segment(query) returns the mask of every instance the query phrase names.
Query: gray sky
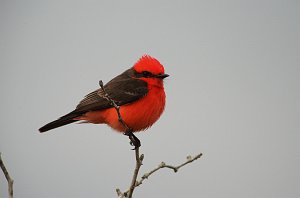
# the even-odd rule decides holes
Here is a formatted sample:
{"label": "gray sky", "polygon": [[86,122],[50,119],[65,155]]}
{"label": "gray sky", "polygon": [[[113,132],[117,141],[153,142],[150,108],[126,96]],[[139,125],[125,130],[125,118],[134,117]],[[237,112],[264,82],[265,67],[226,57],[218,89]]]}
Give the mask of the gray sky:
{"label": "gray sky", "polygon": [[[71,198],[94,197],[116,197],[115,188],[126,189],[130,182],[134,166],[133,153],[126,137],[114,132],[106,125],[69,125],[41,135],[37,130],[44,124],[72,110],[84,95],[97,88],[100,79],[106,82],[133,65],[140,56],[147,53],[157,58],[165,67],[167,73],[171,75],[166,81],[167,107],[161,119],[147,132],[137,134],[142,142],[141,152],[146,154],[141,174],[158,165],[162,160],[173,165],[183,162],[186,156],[204,153],[203,158],[187,166],[176,174],[169,170],[164,170],[154,175],[135,191],[135,197],[259,197],[263,198],[300,197],[299,93],[300,32],[299,23],[299,1],[160,1],[32,1],[11,1],[1,0],[0,5],[0,89],[1,93],[0,150],[10,172],[15,181],[15,197]],[[0,197],[7,197],[6,179],[0,173]]]}

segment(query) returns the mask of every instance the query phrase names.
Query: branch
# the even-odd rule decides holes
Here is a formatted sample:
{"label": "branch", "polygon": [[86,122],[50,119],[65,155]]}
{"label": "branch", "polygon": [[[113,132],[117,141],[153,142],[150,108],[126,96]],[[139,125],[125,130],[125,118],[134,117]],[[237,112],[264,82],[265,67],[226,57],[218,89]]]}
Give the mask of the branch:
{"label": "branch", "polygon": [[136,186],[137,177],[139,172],[139,170],[142,164],[143,158],[144,160],[144,155],[139,155],[139,148],[138,148],[136,149],[135,149],[136,165],[134,172],[134,173],[130,187],[128,193],[128,198],[132,198],[132,195],[134,190]]}
{"label": "branch", "polygon": [[152,170],[147,173],[144,174],[139,181],[136,182],[136,187],[140,185],[141,185],[144,180],[149,178],[152,174],[159,170],[163,168],[166,168],[173,169],[173,170],[175,173],[178,172],[179,169],[188,164],[193,162],[194,161],[198,159],[202,156],[202,153],[199,154],[193,157],[189,156],[187,156],[187,161],[177,166],[168,165],[164,162],[161,162],[158,167]]}
{"label": "branch", "polygon": [[122,193],[120,189],[117,188],[116,190],[118,197],[119,198],[132,198],[132,195],[135,188],[135,187],[139,186],[137,184],[137,178],[139,171],[140,168],[142,164],[143,158],[144,160],[144,156],[143,154],[139,155],[139,147],[136,149],[135,150],[136,166],[134,172],[130,187],[129,188],[126,192]]}
{"label": "branch", "polygon": [[144,157],[143,153],[141,156],[139,153],[139,147],[135,149],[135,152],[136,164],[133,176],[130,187],[129,188],[126,192],[123,193],[119,190],[121,189],[116,189],[117,195],[118,193],[118,198],[132,198],[133,190],[134,192],[135,187],[137,187],[137,177],[144,158]]}
{"label": "branch", "polygon": [[99,84],[104,94],[103,98],[104,98],[111,103],[110,104],[114,107],[117,112],[118,116],[118,121],[124,126],[126,130],[124,134],[128,136],[131,142],[131,144],[135,146],[135,151],[136,165],[131,183],[129,190],[126,193],[122,194],[120,190],[118,189],[117,188],[117,193],[119,197],[123,197],[123,194],[125,197],[132,198],[132,195],[134,190],[136,186],[137,177],[139,172],[140,167],[141,167],[144,156],[143,153],[141,156],[139,153],[139,148],[141,145],[140,140],[133,134],[133,130],[126,124],[122,118],[120,111],[120,106],[118,106],[114,100],[109,96],[104,87],[102,80],[101,81],[100,79]]}
{"label": "branch", "polygon": [[1,156],[1,151],[0,153],[0,166],[5,176],[8,183],[8,188],[9,198],[13,198],[13,182],[14,182],[12,178],[10,176],[5,166]]}
{"label": "branch", "polygon": [[[131,188],[133,188],[137,187],[141,185],[145,179],[147,179],[154,173],[163,168],[167,168],[172,169],[175,173],[178,172],[179,169],[188,164],[193,162],[194,161],[198,159],[202,156],[202,153],[199,154],[193,157],[189,156],[187,156],[187,161],[177,166],[169,165],[168,166],[165,162],[161,162],[158,167],[152,170],[147,173],[144,174],[139,181],[135,180],[134,187],[132,186],[133,184],[133,180],[131,186],[126,192],[123,193],[119,190],[121,189],[116,189],[116,190],[118,197],[119,198],[127,198],[129,194]],[[143,155],[140,156],[143,157]],[[142,163],[142,160],[141,161]],[[137,167],[136,168],[137,170]]]}

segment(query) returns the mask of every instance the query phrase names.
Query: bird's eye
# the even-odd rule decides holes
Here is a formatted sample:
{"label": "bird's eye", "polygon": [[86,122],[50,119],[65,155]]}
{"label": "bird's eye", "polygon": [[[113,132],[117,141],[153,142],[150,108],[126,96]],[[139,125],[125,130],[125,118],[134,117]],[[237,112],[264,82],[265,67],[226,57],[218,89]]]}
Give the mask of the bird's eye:
{"label": "bird's eye", "polygon": [[148,77],[152,76],[152,73],[151,73],[147,71],[143,71],[142,73],[143,77]]}

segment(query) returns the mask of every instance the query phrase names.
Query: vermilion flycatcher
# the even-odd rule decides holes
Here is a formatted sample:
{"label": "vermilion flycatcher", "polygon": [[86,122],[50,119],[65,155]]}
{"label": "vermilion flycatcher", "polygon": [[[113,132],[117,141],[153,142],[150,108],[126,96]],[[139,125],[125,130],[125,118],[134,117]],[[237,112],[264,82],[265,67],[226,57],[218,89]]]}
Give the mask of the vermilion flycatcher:
{"label": "vermilion flycatcher", "polygon": [[[165,95],[163,83],[163,79],[170,75],[165,74],[163,65],[156,59],[148,55],[143,55],[133,67],[127,70],[107,83],[104,87],[105,92],[120,106],[120,113],[123,120],[132,130],[132,132],[141,131],[146,129],[153,125],[159,118],[164,110],[165,104]],[[85,96],[85,98],[77,105],[76,109],[54,121],[47,124],[39,129],[40,132],[45,132],[52,129],[78,121],[82,121],[90,123],[100,124],[104,123],[116,130],[124,133],[126,129],[119,121],[117,111],[113,108],[108,100],[104,98],[104,91],[100,88]]]}

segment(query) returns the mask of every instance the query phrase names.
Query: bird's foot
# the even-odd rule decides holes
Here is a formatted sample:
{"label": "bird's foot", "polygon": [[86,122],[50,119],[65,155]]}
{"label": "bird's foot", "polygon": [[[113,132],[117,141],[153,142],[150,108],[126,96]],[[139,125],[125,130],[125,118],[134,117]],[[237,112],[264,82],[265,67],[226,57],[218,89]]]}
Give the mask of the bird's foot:
{"label": "bird's foot", "polygon": [[141,143],[139,139],[133,134],[132,130],[128,130],[130,131],[127,131],[123,134],[127,136],[128,136],[130,140],[130,144],[135,147],[135,148],[131,150],[135,150],[141,146]]}

